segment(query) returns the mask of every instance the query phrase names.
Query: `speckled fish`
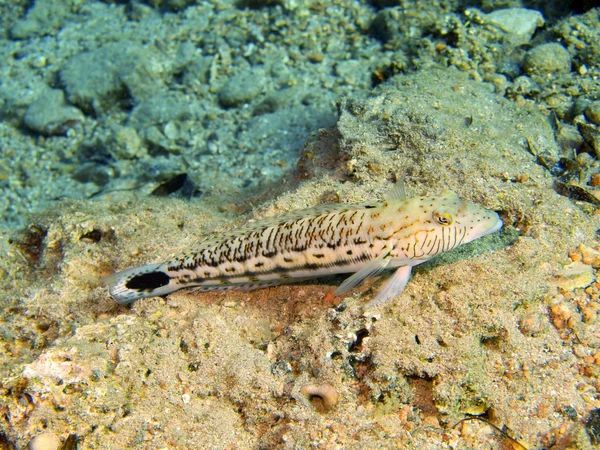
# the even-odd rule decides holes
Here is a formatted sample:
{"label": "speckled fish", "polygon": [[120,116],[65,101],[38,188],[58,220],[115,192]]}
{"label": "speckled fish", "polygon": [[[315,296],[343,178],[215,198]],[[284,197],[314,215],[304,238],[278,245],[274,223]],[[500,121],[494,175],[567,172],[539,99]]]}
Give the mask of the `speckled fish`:
{"label": "speckled fish", "polygon": [[375,298],[367,306],[387,302],[401,294],[407,285],[412,267],[420,264],[439,254],[499,230],[504,225],[496,213],[471,203],[464,202],[453,191],[447,191],[438,196],[405,198],[403,182],[399,182],[385,201],[353,204],[336,204],[322,205],[247,224],[239,228],[208,238],[189,250],[162,263],[141,266],[111,275],[106,281],[111,296],[119,303],[126,304],[145,297],[163,296],[187,287],[203,291],[237,289],[253,289],[340,273],[354,273],[333,292],[338,296],[347,292],[368,277],[374,276],[386,269],[396,268],[395,272],[384,284]]}

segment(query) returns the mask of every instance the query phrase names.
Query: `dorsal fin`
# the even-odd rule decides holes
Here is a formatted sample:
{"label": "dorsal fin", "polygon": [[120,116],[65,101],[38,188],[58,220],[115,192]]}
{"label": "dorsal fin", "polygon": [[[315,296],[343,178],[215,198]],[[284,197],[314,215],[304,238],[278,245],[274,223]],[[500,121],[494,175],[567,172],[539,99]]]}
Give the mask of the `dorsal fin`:
{"label": "dorsal fin", "polygon": [[387,200],[405,200],[406,198],[405,186],[403,177],[400,177],[392,189],[389,193],[387,197]]}
{"label": "dorsal fin", "polygon": [[353,203],[349,204],[335,203],[322,204],[303,209],[285,212],[280,215],[254,221],[249,221],[238,227],[230,229],[224,232],[209,236],[197,243],[197,245],[208,246],[231,239],[244,234],[262,230],[268,227],[277,226],[283,223],[303,218],[308,218],[318,215],[367,208],[374,208],[381,205],[377,202],[372,202]]}

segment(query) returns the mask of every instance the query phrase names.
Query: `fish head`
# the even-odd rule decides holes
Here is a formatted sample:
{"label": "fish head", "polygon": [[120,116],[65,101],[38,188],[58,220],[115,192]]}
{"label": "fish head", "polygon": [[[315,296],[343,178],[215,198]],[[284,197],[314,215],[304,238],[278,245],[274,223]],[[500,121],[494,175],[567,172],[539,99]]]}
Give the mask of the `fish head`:
{"label": "fish head", "polygon": [[482,207],[476,204],[463,201],[452,191],[447,191],[437,196],[415,198],[406,202],[401,210],[405,218],[405,226],[401,227],[397,236],[395,251],[392,251],[392,257],[403,255],[418,265],[436,255],[497,231],[502,227],[503,223],[497,213]]}
{"label": "fish head", "polygon": [[464,236],[460,242],[461,245],[497,231],[504,225],[497,213],[473,203],[466,202],[460,199],[457,194],[452,191],[445,191],[439,198],[440,206],[432,211],[432,216],[433,222],[441,228],[454,228],[460,236]]}

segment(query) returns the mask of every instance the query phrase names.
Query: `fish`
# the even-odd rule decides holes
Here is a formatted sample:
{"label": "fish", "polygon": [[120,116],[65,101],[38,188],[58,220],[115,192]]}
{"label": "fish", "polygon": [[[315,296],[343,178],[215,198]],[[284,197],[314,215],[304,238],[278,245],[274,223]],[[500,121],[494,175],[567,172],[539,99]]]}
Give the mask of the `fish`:
{"label": "fish", "polygon": [[249,223],[226,232],[209,237],[189,249],[163,262],[135,267],[111,275],[104,280],[110,295],[119,304],[128,304],[142,298],[164,296],[183,289],[206,291],[238,289],[248,290],[343,273],[352,273],[334,292],[334,296],[343,296],[367,278],[375,276],[388,269],[396,269],[366,306],[371,307],[389,302],[403,292],[410,278],[412,268],[440,254],[500,230],[503,224],[498,214],[473,203],[465,202],[453,191],[446,191],[436,196],[406,197],[403,181],[399,181],[385,200],[348,204],[324,204]]}

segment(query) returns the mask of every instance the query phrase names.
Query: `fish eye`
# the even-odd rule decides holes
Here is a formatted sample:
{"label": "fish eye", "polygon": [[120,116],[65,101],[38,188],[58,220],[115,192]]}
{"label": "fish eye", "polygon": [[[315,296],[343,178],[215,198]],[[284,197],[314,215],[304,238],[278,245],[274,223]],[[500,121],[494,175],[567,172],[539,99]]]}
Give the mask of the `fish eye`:
{"label": "fish eye", "polygon": [[437,210],[433,213],[433,217],[435,221],[439,224],[443,226],[447,226],[451,225],[454,221],[453,216],[449,213],[450,212]]}

